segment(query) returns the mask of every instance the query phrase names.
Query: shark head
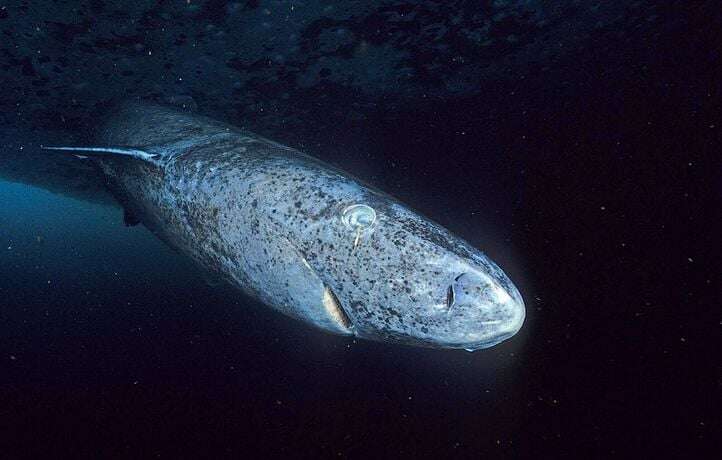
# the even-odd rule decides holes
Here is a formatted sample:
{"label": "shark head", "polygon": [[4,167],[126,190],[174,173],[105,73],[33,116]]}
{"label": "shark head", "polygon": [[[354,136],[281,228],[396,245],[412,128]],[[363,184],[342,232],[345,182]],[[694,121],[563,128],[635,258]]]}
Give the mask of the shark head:
{"label": "shark head", "polygon": [[266,170],[265,178],[283,177],[283,181],[270,180],[247,191],[248,195],[255,197],[253,214],[260,234],[255,245],[258,258],[255,285],[262,298],[284,312],[329,331],[374,340],[437,348],[458,348],[472,351],[492,346],[514,335],[522,326],[525,316],[524,303],[518,290],[502,270],[481,252],[435,223],[416,213],[394,199],[336,171],[311,163],[281,161]]}

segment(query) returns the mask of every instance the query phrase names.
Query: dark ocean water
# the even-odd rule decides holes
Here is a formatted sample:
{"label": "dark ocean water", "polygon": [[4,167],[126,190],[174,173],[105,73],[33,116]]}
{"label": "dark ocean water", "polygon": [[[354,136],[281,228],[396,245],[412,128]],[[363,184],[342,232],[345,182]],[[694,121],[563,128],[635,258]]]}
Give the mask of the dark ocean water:
{"label": "dark ocean water", "polygon": [[[0,4],[5,88],[0,143],[0,247],[0,458],[290,457],[417,458],[630,458],[688,458],[720,446],[719,403],[722,378],[719,295],[721,54],[720,11],[716,2],[583,3],[483,2],[478,21],[469,2],[384,2],[371,14],[351,1],[341,15],[320,2],[298,2],[293,9],[310,9],[297,48],[263,35],[279,2],[141,2],[126,6],[93,1]],[[227,286],[210,284],[192,263],[157,240],[144,226],[125,227],[120,210],[86,172],[80,176],[38,152],[39,144],[89,138],[95,117],[126,92],[128,96],[191,105],[193,110],[245,126],[321,158],[393,194],[483,250],[501,266],[522,291],[528,317],[519,335],[497,346],[474,353],[411,348],[331,336],[281,316]],[[475,48],[460,39],[473,29],[489,35],[491,47]],[[439,22],[451,31],[426,41],[424,33]],[[259,41],[234,45],[230,38],[246,33]],[[265,43],[269,57],[243,61]],[[445,60],[450,48],[469,62]],[[163,61],[147,65],[148,49]],[[388,15],[415,12],[407,22]],[[336,49],[322,38],[333,31]],[[458,12],[470,22],[446,20]],[[196,63],[211,74],[191,71]]]}

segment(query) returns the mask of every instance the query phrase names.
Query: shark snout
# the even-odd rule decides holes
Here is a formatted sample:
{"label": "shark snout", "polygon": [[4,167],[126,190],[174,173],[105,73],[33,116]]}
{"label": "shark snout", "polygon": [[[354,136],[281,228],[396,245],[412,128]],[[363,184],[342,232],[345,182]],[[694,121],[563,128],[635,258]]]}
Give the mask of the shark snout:
{"label": "shark snout", "polygon": [[456,337],[456,342],[464,348],[471,350],[487,348],[509,338],[517,333],[521,328],[525,318],[525,309],[523,301],[517,289],[510,283],[503,283],[482,272],[468,271],[456,276],[447,291],[447,303],[450,325]]}

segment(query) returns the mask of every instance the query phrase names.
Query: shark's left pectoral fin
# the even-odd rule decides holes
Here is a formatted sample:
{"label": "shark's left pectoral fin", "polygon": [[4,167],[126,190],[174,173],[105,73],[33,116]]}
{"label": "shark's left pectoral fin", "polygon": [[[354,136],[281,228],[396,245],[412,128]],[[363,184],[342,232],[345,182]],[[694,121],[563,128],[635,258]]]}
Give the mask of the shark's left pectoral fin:
{"label": "shark's left pectoral fin", "polygon": [[146,161],[155,162],[159,157],[159,155],[144,149],[134,147],[96,146],[89,146],[85,147],[75,146],[40,146],[44,150],[51,150],[69,152],[73,153],[77,157],[83,159],[89,156],[114,156],[118,155],[131,157]]}
{"label": "shark's left pectoral fin", "polygon": [[[353,325],[351,319],[331,287],[327,285],[316,270],[312,267],[307,259],[290,240],[274,232],[276,238],[271,245],[251,245],[244,254],[246,261],[258,267],[252,275],[256,284],[264,287],[264,291],[259,294],[263,300],[290,316],[300,319],[328,331],[343,335],[353,335]],[[274,261],[271,265],[265,262],[269,257]],[[265,230],[272,231],[269,226]]]}
{"label": "shark's left pectoral fin", "polygon": [[127,227],[131,227],[136,226],[141,223],[140,219],[138,219],[134,213],[126,208],[124,208],[123,211],[123,221],[125,226]]}

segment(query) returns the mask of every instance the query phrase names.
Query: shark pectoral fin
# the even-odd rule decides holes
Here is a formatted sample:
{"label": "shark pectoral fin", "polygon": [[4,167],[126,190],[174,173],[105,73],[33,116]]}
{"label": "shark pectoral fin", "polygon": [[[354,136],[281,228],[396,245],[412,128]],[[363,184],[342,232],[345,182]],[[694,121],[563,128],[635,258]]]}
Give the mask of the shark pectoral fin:
{"label": "shark pectoral fin", "polygon": [[350,335],[354,334],[352,319],[348,315],[332,288],[326,284],[320,275],[311,265],[303,253],[285,237],[273,231],[272,243],[265,245],[252,245],[245,254],[246,261],[258,268],[253,273],[254,283],[263,287],[262,299],[287,315],[300,319],[322,329],[342,335]]}
{"label": "shark pectoral fin", "polygon": [[[41,149],[46,150],[73,152],[74,156],[83,159],[89,156],[109,156],[118,155],[131,157],[146,161],[155,162],[160,155],[140,148],[130,147],[116,147],[110,146],[106,147],[92,146],[85,147],[67,146],[41,146]],[[82,156],[76,152],[83,152]]]}
{"label": "shark pectoral fin", "polygon": [[138,225],[141,221],[137,218],[135,214],[130,211],[126,208],[124,208],[123,211],[123,218],[124,224],[126,227],[130,227]]}
{"label": "shark pectoral fin", "polygon": [[284,283],[284,293],[292,299],[296,309],[291,315],[300,317],[305,320],[315,324],[323,329],[330,330],[342,335],[352,335],[352,323],[333,290],[323,282],[319,275],[310,265],[306,259],[300,252],[293,251],[289,246],[285,252],[285,260],[280,257],[276,260],[285,262],[275,268],[279,269],[276,274]]}
{"label": "shark pectoral fin", "polygon": [[352,328],[352,324],[349,318],[332,289],[326,285],[324,285],[323,304],[324,308],[327,313],[329,318],[331,318],[333,323],[342,331],[346,334]]}
{"label": "shark pectoral fin", "polygon": [[206,268],[202,268],[199,272],[201,277],[207,286],[212,287],[216,287],[226,283],[226,279],[222,277],[219,273],[212,271]]}

